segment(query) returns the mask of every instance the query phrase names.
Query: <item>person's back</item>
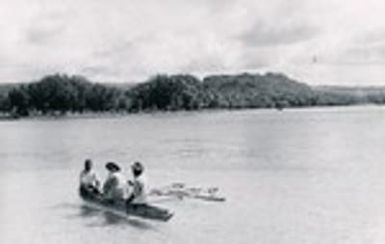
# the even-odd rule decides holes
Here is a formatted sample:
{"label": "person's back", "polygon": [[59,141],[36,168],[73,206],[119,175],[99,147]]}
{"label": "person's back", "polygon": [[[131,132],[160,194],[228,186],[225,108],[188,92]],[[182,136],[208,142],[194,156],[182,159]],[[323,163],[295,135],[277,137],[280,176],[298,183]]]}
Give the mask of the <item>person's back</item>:
{"label": "person's back", "polygon": [[128,204],[132,204],[136,205],[147,204],[147,181],[143,172],[145,170],[140,162],[135,162],[132,166],[132,171],[134,178],[133,182],[132,183],[133,191],[131,196],[129,200],[128,199]]}
{"label": "person's back", "polygon": [[141,176],[135,177],[133,184],[134,199],[132,201],[133,204],[146,204],[147,202],[147,181],[145,176],[142,172]]}
{"label": "person's back", "polygon": [[124,176],[120,171],[120,167],[113,163],[108,163],[106,166],[107,170],[109,170],[109,174],[103,186],[103,191],[105,199],[110,200],[123,200],[127,198],[127,191],[128,191],[125,177]]}

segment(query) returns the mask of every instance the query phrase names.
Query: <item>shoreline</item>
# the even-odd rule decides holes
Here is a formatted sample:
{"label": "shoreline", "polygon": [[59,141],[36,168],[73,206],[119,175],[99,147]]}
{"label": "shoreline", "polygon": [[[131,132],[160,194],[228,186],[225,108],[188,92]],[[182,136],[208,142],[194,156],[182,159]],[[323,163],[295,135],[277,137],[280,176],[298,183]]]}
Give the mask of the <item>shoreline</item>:
{"label": "shoreline", "polygon": [[333,105],[313,106],[286,107],[281,109],[275,108],[216,108],[210,109],[188,110],[163,111],[159,110],[150,111],[130,112],[96,112],[74,113],[69,113],[62,115],[57,115],[53,114],[47,115],[16,116],[9,113],[0,113],[0,121],[36,120],[52,120],[75,119],[96,119],[115,118],[119,118],[126,117],[134,115],[156,115],[177,114],[186,113],[184,114],[196,113],[219,112],[228,112],[251,111],[272,111],[281,112],[297,110],[323,109],[342,108],[353,108],[384,107],[380,104],[367,103],[369,104]]}

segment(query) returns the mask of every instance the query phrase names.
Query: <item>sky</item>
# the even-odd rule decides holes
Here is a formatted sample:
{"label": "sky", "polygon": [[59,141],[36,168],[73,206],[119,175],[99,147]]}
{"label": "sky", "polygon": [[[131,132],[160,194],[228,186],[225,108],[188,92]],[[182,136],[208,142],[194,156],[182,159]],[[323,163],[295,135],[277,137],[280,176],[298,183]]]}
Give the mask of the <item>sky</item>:
{"label": "sky", "polygon": [[385,1],[380,0],[180,0],[0,0],[0,82],[26,82],[36,80],[47,74],[60,73],[83,75],[94,81],[109,82],[134,82],[143,81],[156,74],[190,73],[201,77],[212,74],[236,74],[246,72],[254,73],[265,72],[282,72],[294,79],[313,85],[385,85]]}

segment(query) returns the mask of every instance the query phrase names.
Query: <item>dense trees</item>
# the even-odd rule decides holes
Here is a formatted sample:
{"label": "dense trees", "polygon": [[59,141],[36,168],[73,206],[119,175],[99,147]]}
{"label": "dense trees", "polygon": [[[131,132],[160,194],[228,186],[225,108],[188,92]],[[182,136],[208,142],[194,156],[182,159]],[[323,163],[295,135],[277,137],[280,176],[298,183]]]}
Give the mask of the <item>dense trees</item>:
{"label": "dense trees", "polygon": [[23,116],[31,114],[38,115],[55,114],[64,114],[68,112],[75,112],[82,113],[87,111],[96,112],[110,111],[119,108],[116,105],[119,97],[123,91],[113,87],[109,87],[99,84],[90,83],[86,78],[79,76],[70,76],[57,74],[44,77],[40,81],[27,84],[16,87],[9,91],[8,96],[9,108],[14,114]]}
{"label": "dense trees", "polygon": [[183,109],[188,110],[203,108],[203,95],[204,91],[201,82],[196,77],[189,75],[176,75],[170,76],[162,75],[158,75],[148,81],[133,88],[130,92],[132,101],[131,108],[133,111],[148,110],[178,110]]}
{"label": "dense trees", "polygon": [[208,109],[213,108],[228,108],[232,109],[249,108],[276,108],[327,105],[344,105],[370,102],[385,103],[385,92],[371,92],[355,94],[355,90],[334,90],[330,88],[315,88],[292,80],[282,74],[270,73],[263,75],[246,73],[238,75],[218,75],[205,77],[201,80],[191,75],[157,75],[142,83],[132,86],[106,85],[91,82],[81,76],[72,76],[57,74],[47,76],[36,82],[11,86],[9,85],[0,87],[0,111],[17,116],[40,115],[52,114],[61,115],[68,113],[99,112],[134,112],[159,110],[163,111]]}
{"label": "dense trees", "polygon": [[11,89],[15,88],[19,85],[15,85],[3,84],[1,85],[0,86],[0,113],[5,113],[9,111],[10,111],[10,107],[11,107],[9,99],[9,95],[8,95]]}

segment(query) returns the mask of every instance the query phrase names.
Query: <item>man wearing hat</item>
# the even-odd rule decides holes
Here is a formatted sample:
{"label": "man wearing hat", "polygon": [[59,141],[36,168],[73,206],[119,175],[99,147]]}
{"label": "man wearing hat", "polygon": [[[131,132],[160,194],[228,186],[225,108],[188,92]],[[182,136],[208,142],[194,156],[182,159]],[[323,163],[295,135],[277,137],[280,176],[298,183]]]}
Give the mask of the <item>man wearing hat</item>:
{"label": "man wearing hat", "polygon": [[123,200],[127,199],[128,192],[128,188],[126,182],[126,180],[124,176],[121,172],[121,170],[120,166],[113,162],[108,162],[105,167],[109,171],[108,176],[103,186],[103,191],[105,199],[111,201],[119,200]]}

